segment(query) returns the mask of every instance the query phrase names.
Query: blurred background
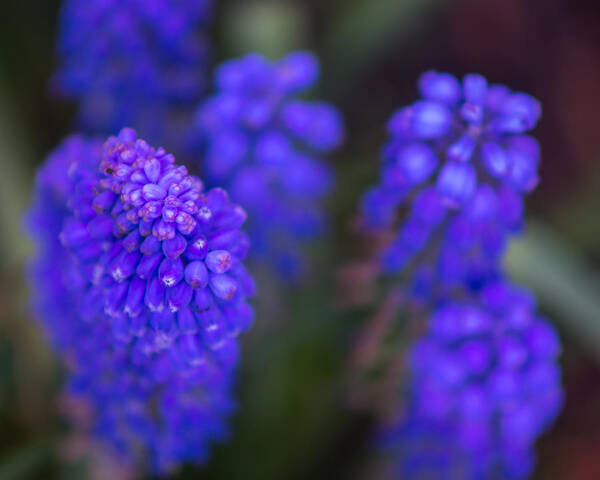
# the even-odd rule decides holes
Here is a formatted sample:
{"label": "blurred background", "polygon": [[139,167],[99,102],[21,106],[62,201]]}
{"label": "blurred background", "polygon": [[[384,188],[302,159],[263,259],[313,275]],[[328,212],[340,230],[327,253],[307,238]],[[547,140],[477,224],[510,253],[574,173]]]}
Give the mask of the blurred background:
{"label": "blurred background", "polygon": [[[537,292],[541,310],[557,324],[564,346],[562,361],[566,405],[553,428],[539,441],[537,479],[595,480],[600,476],[600,235],[600,2],[591,0],[216,0],[216,19],[211,28],[215,63],[251,51],[261,51],[274,59],[297,47],[316,51],[323,67],[318,96],[337,105],[345,116],[348,134],[346,145],[332,160],[338,176],[337,189],[327,203],[333,221],[329,237],[312,248],[313,269],[307,281],[290,289],[261,287],[256,325],[245,340],[238,394],[239,402],[229,443],[214,447],[210,463],[203,469],[186,468],[173,478],[277,479],[332,478],[376,478],[378,460],[371,441],[377,411],[354,403],[350,355],[374,306],[368,291],[354,291],[355,298],[340,296],[336,274],[349,262],[366,257],[367,243],[353,229],[358,199],[365,188],[376,181],[385,122],[395,109],[416,99],[416,77],[429,68],[457,74],[480,72],[488,79],[531,94],[541,100],[544,114],[536,132],[543,149],[540,185],[528,200],[528,230],[511,248],[506,262],[513,277]],[[34,172],[49,150],[70,132],[75,106],[52,96],[47,83],[56,66],[55,49],[59,0],[0,1],[0,480],[118,478],[116,472],[93,472],[85,466],[93,451],[83,439],[75,438],[60,414],[59,392],[64,373],[27,310],[28,293],[22,272],[30,248],[21,227],[21,216],[28,205]]]}

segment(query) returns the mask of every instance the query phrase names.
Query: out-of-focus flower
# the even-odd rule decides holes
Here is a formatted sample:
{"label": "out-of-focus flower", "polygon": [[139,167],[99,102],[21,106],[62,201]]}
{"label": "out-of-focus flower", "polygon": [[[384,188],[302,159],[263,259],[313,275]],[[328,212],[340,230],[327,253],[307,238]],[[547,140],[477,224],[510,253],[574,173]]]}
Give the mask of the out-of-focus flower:
{"label": "out-of-focus flower", "polygon": [[244,211],[230,202],[224,190],[203,191],[200,180],[189,176],[164,150],[152,148],[127,128],[104,144],[77,136],[67,139],[50,157],[37,176],[33,204],[27,216],[28,229],[38,248],[29,268],[34,311],[70,369],[67,393],[86,403],[92,412],[91,433],[106,443],[120,461],[136,466],[144,463],[159,473],[167,473],[183,461],[204,462],[210,442],[225,438],[226,419],[233,408],[231,392],[238,355],[236,336],[251,324],[252,312],[245,299],[253,290],[253,282],[240,264],[249,244],[239,228],[245,219]]}
{"label": "out-of-focus flower", "polygon": [[251,54],[239,59],[227,61],[218,68],[216,75],[216,93],[202,104],[197,113],[197,133],[204,151],[202,167],[209,182],[229,188],[233,198],[247,209],[251,218],[249,228],[255,255],[272,263],[287,277],[296,277],[302,271],[301,245],[307,240],[317,237],[323,229],[322,199],[331,189],[332,173],[320,157],[336,148],[343,139],[342,117],[332,105],[323,102],[301,100],[296,97],[314,84],[318,76],[318,62],[311,53],[295,52],[272,64],[259,54]]}
{"label": "out-of-focus flower", "polygon": [[208,60],[208,47],[204,30],[212,15],[212,0],[66,0],[60,14],[58,53],[61,65],[54,79],[55,89],[65,95],[79,100],[79,126],[90,132],[106,135],[126,126],[134,126],[147,138],[154,142],[163,142],[171,148],[180,147],[173,143],[181,140],[182,123],[177,120],[180,114],[189,113],[182,121],[189,121],[190,106],[198,102],[206,84],[206,68]]}
{"label": "out-of-focus flower", "polygon": [[415,409],[414,416],[425,421],[452,426],[453,440],[471,455],[486,479],[496,471],[502,471],[505,478],[524,478],[530,474],[534,463],[533,444],[555,418],[562,404],[562,392],[560,384],[560,370],[557,364],[560,346],[557,334],[549,323],[535,314],[533,297],[527,292],[502,282],[487,285],[482,289],[476,302],[451,301],[438,306],[431,315],[426,335],[413,346],[410,354],[411,386]]}
{"label": "out-of-focus flower", "polygon": [[67,199],[72,190],[72,184],[68,176],[69,166],[83,158],[99,158],[102,146],[101,141],[87,140],[78,136],[72,136],[63,141],[57,149],[49,154],[46,161],[37,172],[33,195],[32,204],[25,218],[26,228],[35,245],[35,253],[28,266],[28,275],[32,290],[31,308],[35,316],[43,325],[46,334],[54,348],[65,351],[77,341],[77,326],[80,322],[78,312],[74,305],[79,304],[71,296],[69,289],[78,290],[80,282],[75,260],[64,248],[58,239],[64,221],[70,214],[67,204]]}
{"label": "out-of-focus flower", "polygon": [[368,232],[394,228],[400,211],[408,212],[395,237],[381,255],[380,264],[386,273],[402,273],[401,285],[417,316],[426,318],[426,334],[410,348],[407,412],[395,433],[401,451],[397,459],[402,478],[418,478],[424,472],[440,478],[524,478],[532,472],[534,461],[533,443],[555,418],[563,402],[557,358],[560,348],[558,337],[548,322],[536,316],[533,297],[505,281],[501,260],[510,235],[520,231],[523,221],[523,195],[531,191],[538,183],[539,147],[536,140],[524,134],[536,125],[541,112],[540,104],[527,94],[510,92],[505,86],[491,85],[480,75],[466,75],[462,83],[450,75],[430,71],[421,76],[419,86],[423,99],[394,113],[387,126],[392,137],[384,148],[380,184],[365,194],[362,204],[362,222]]}
{"label": "out-of-focus flower", "polygon": [[535,312],[535,303],[531,294],[504,281],[487,283],[471,301],[446,301],[439,304],[431,315],[425,335],[412,346],[409,358],[410,378],[408,388],[408,400],[395,421],[381,429],[378,435],[379,446],[390,453],[398,478],[456,478],[476,480],[486,478],[524,479],[530,475],[535,464],[534,444],[537,439],[552,423],[562,405],[563,397],[557,360],[560,350],[559,339],[553,327]]}
{"label": "out-of-focus flower", "polygon": [[[536,140],[525,133],[536,125],[541,112],[540,104],[529,95],[512,92],[502,85],[491,85],[480,75],[466,75],[462,83],[451,75],[430,71],[420,77],[419,86],[423,99],[397,111],[387,123],[391,138],[384,148],[380,184],[367,192],[362,201],[363,223],[367,229],[389,228],[395,223],[397,208],[410,204],[410,214],[384,255],[382,262],[387,271],[396,272],[403,270],[429,245],[435,235],[445,235],[444,231],[449,225],[468,241],[471,233],[480,236],[476,241],[483,242],[483,250],[497,257],[502,251],[507,235],[519,229],[522,218],[522,195],[531,191],[538,182],[539,147]],[[443,255],[450,256],[442,247],[450,245],[442,242],[436,245]],[[450,260],[441,258],[442,263]]]}

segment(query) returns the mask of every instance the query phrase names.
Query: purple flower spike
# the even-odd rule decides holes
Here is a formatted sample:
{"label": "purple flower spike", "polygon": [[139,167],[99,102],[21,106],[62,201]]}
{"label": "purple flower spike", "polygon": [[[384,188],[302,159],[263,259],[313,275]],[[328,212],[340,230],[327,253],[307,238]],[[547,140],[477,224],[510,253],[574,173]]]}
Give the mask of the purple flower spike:
{"label": "purple flower spike", "polygon": [[396,233],[380,256],[381,271],[398,275],[396,288],[417,312],[416,318],[427,317],[426,334],[415,342],[409,353],[409,397],[400,410],[399,424],[384,429],[381,436],[396,451],[397,472],[400,478],[460,478],[470,479],[509,478],[523,480],[531,474],[535,463],[534,443],[553,421],[561,407],[563,397],[557,360],[561,344],[551,324],[536,315],[533,295],[506,282],[501,259],[511,235],[521,232],[523,221],[523,196],[537,186],[540,155],[537,141],[524,133],[535,127],[541,113],[540,104],[527,94],[515,93],[500,85],[490,85],[482,75],[466,75],[461,83],[451,75],[432,71],[422,74],[418,84],[423,99],[396,111],[388,122],[389,140],[382,150],[381,182],[365,194],[362,205],[363,226],[370,230],[392,230]]}
{"label": "purple flower spike", "polygon": [[[245,219],[245,213],[231,201],[223,190],[204,191],[200,180],[188,175],[186,168],[175,165],[173,156],[160,149],[155,149],[142,140],[136,138],[133,130],[123,129],[117,137],[112,137],[105,143],[102,153],[93,157],[78,159],[69,170],[75,197],[82,185],[91,186],[92,195],[69,202],[81,208],[87,202],[93,206],[95,198],[102,198],[103,210],[111,214],[85,209],[85,215],[79,214],[77,209],[65,222],[61,237],[65,246],[85,263],[96,261],[104,265],[93,282],[108,294],[106,311],[114,317],[123,314],[135,316],[159,312],[166,308],[177,311],[187,306],[192,301],[194,289],[208,288],[208,270],[217,273],[226,273],[233,263],[243,260],[246,249],[230,244],[227,251],[212,245],[208,237],[219,237],[220,229],[238,241],[245,243],[244,234],[238,229]],[[136,283],[135,304],[126,304],[125,296],[133,279]],[[220,289],[212,289],[219,302],[229,302],[233,296]],[[145,280],[144,311],[140,311],[141,285],[136,279]],[[100,259],[114,249],[110,263]],[[235,302],[246,302],[244,296],[235,295]],[[103,239],[98,248],[93,240],[99,237]],[[162,216],[149,213],[154,211],[163,212]],[[113,285],[124,283],[123,290]],[[107,198],[113,199],[113,205],[108,205]],[[235,271],[230,280],[235,284]],[[116,194],[110,198],[105,191]]]}
{"label": "purple flower spike", "polygon": [[[414,200],[407,222],[415,232],[415,222],[429,229],[427,237],[435,238],[431,233],[443,225],[435,221],[428,221],[429,208],[437,204],[423,201],[419,193],[434,187],[442,200],[441,207],[449,212],[436,212],[432,219],[457,217],[468,224],[469,235],[486,259],[461,258],[446,245],[440,245],[436,253],[443,271],[459,282],[470,276],[479,275],[475,270],[493,269],[509,235],[519,230],[522,216],[521,195],[534,189],[538,182],[539,150],[536,139],[522,134],[535,126],[541,112],[538,102],[527,94],[515,93],[500,85],[489,85],[484,76],[472,74],[465,76],[462,83],[450,74],[428,71],[419,78],[419,89],[424,99],[398,110],[388,122],[389,140],[383,149],[383,161],[380,184],[365,195],[362,202],[362,221],[367,230],[388,229],[394,226],[397,212],[410,200]],[[425,246],[415,249],[401,247],[407,229],[401,227],[387,252],[381,257],[386,271],[397,272],[413,266],[412,260]],[[484,207],[484,197],[474,195],[483,184],[499,194],[498,200],[493,207]],[[474,256],[465,250],[465,256]]]}
{"label": "purple flower spike", "polygon": [[[86,130],[107,135],[127,125],[135,125],[146,137],[172,145],[183,147],[184,140],[180,121],[172,122],[173,118],[190,118],[193,114],[189,107],[199,100],[207,84],[206,77],[209,47],[204,30],[212,18],[213,0],[183,0],[175,2],[164,0],[65,0],[60,13],[58,54],[62,63],[53,80],[53,87],[60,94],[79,101],[78,125]],[[152,182],[157,174],[156,165],[149,164],[146,168],[147,178]],[[149,187],[146,193],[153,195],[161,194],[159,189]]]}
{"label": "purple flower spike", "polygon": [[[532,459],[535,439],[548,428],[558,413],[562,400],[559,372],[555,362],[560,351],[555,331],[547,322],[538,317],[533,325],[505,325],[505,318],[510,309],[519,304],[526,293],[507,283],[490,283],[483,288],[479,298],[472,303],[447,302],[435,309],[428,333],[413,346],[411,357],[411,401],[415,406],[410,418],[431,425],[446,425],[453,433],[453,442],[469,459],[468,464],[482,473],[476,478],[487,478],[494,472],[508,472],[523,462],[522,452],[526,452],[526,459]],[[471,322],[468,317],[486,317],[490,320],[476,329],[465,329]],[[495,304],[495,315],[490,317],[484,307],[493,296]],[[527,465],[521,465],[523,473],[511,478],[526,478],[530,470]],[[518,454],[510,450],[519,446]],[[438,401],[444,398],[443,409]]]}
{"label": "purple flower spike", "polygon": [[[286,279],[296,279],[304,270],[302,247],[304,243],[321,235],[324,221],[322,201],[332,188],[332,172],[321,158],[334,150],[343,142],[344,132],[341,115],[333,106],[321,101],[309,101],[297,98],[316,83],[319,75],[318,60],[310,52],[293,52],[278,61],[271,62],[258,53],[225,62],[217,69],[215,83],[217,91],[201,104],[197,112],[196,130],[203,160],[202,169],[206,171],[211,185],[226,185],[234,200],[242,205],[249,213],[249,229],[255,257],[277,268]],[[230,247],[220,247],[232,252]]]}
{"label": "purple flower spike", "polygon": [[[240,229],[246,214],[220,189],[204,191],[202,181],[188,175],[185,167],[176,166],[174,157],[136,137],[134,130],[123,129],[118,136],[109,138],[104,145],[78,137],[69,138],[52,154],[37,176],[33,204],[27,216],[27,227],[38,248],[29,268],[34,313],[41,321],[54,347],[66,359],[71,372],[66,394],[70,402],[82,402],[93,415],[78,427],[102,440],[119,462],[165,476],[184,462],[202,463],[206,458],[209,445],[222,437],[233,405],[231,387],[238,358],[237,337],[252,322],[252,310],[246,299],[253,294],[252,281],[242,262],[248,249],[248,239]],[[148,15],[155,11],[153,2],[148,2]]]}

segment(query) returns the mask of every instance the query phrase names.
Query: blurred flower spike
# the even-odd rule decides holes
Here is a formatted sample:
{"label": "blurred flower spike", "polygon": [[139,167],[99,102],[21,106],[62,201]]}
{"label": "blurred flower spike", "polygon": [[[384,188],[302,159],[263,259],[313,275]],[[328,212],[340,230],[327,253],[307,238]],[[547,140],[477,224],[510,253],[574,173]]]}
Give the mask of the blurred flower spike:
{"label": "blurred flower spike", "polygon": [[[210,47],[204,30],[212,19],[213,0],[66,0],[62,5],[59,21],[59,37],[57,49],[61,64],[53,79],[53,88],[62,95],[78,100],[78,127],[95,134],[107,135],[126,126],[133,126],[152,141],[161,141],[173,148],[179,148],[184,140],[179,132],[191,114],[190,105],[197,103],[206,87]],[[178,118],[184,116],[183,124]]]}
{"label": "blurred flower spike", "polygon": [[384,148],[380,183],[365,194],[362,201],[362,225],[368,233],[391,229],[397,232],[378,260],[381,270],[387,274],[401,274],[412,314],[426,319],[425,335],[414,343],[408,355],[409,394],[400,423],[381,434],[397,446],[397,464],[403,478],[420,478],[419,458],[442,461],[415,449],[404,435],[426,438],[422,446],[436,452],[452,443],[461,465],[445,460],[439,472],[433,464],[426,466],[446,478],[459,467],[459,478],[491,478],[500,471],[502,478],[526,478],[534,466],[533,443],[552,422],[563,404],[557,355],[561,352],[558,336],[548,321],[536,315],[533,295],[512,285],[506,278],[501,263],[509,238],[523,227],[523,197],[537,186],[540,151],[537,141],[525,133],[534,128],[542,112],[538,101],[526,94],[516,93],[501,85],[490,85],[482,75],[467,74],[461,83],[452,75],[430,71],[423,74],[418,83],[422,99],[395,112],[387,124],[390,138]]}
{"label": "blurred flower spike", "polygon": [[211,184],[228,186],[233,198],[247,209],[250,215],[249,230],[253,243],[253,254],[272,265],[286,278],[292,279],[302,275],[305,266],[301,246],[308,240],[318,238],[324,228],[323,198],[332,189],[333,173],[321,157],[341,145],[344,135],[341,114],[326,102],[301,100],[296,97],[314,85],[319,75],[319,67],[315,56],[307,52],[294,52],[276,62],[269,62],[262,55],[254,54],[224,62],[215,73],[216,93],[203,102],[197,112],[196,123],[198,138],[204,152],[202,165],[207,179]]}

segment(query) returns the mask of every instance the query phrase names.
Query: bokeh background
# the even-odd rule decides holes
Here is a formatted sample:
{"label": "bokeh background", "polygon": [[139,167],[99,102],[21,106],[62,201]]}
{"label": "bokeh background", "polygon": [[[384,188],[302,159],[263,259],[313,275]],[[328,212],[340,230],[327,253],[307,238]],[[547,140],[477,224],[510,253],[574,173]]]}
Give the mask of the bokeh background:
{"label": "bokeh background", "polygon": [[[567,404],[553,428],[539,441],[537,479],[593,480],[600,478],[600,174],[600,1],[586,0],[216,0],[216,19],[211,29],[215,62],[256,50],[275,58],[295,48],[312,49],[321,57],[323,73],[317,95],[338,105],[347,120],[347,144],[332,160],[338,176],[337,188],[327,204],[332,220],[329,236],[311,249],[313,265],[309,278],[290,289],[262,281],[256,326],[246,338],[238,390],[239,404],[229,443],[214,447],[210,463],[203,469],[185,469],[173,478],[240,479],[377,478],[380,460],[371,443],[378,410],[358,401],[352,352],[376,306],[367,287],[342,288],[349,263],[367,256],[368,242],[354,231],[359,194],[377,179],[378,151],[385,138],[384,122],[395,109],[415,99],[417,74],[431,68],[460,75],[479,71],[489,79],[535,95],[543,104],[543,119],[535,132],[543,148],[540,186],[528,200],[528,230],[511,249],[506,262],[513,277],[536,291],[543,311],[555,322],[564,343],[562,365]],[[61,138],[71,131],[74,106],[52,96],[47,83],[56,66],[55,46],[59,0],[0,0],[0,476],[1,480],[117,478],[116,474],[87,469],[93,450],[84,438],[77,438],[61,418],[60,387],[64,374],[27,310],[28,292],[22,272],[30,247],[22,231],[21,216],[28,204],[35,169]],[[385,401],[395,401],[393,391]]]}

